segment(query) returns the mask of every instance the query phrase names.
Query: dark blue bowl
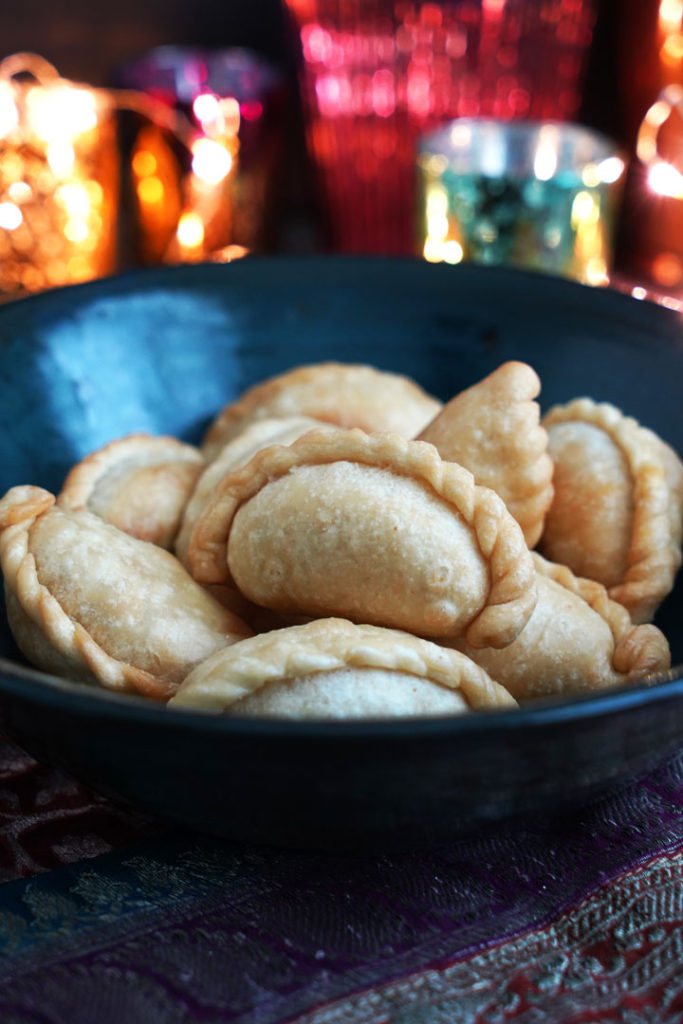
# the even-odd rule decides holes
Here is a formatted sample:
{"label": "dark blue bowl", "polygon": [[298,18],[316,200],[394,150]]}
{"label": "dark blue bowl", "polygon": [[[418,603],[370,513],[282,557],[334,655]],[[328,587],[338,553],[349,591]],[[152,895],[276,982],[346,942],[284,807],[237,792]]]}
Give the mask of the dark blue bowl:
{"label": "dark blue bowl", "polygon": [[[214,412],[250,384],[293,366],[325,360],[360,361],[409,375],[444,400],[511,358],[529,362],[542,377],[542,407],[583,395],[613,402],[683,452],[683,332],[678,314],[654,304],[545,276],[471,266],[453,268],[408,260],[330,257],[326,258],[250,258],[228,266],[204,265],[153,270],[51,292],[0,307],[0,488],[31,482],[57,491],[69,467],[90,450],[134,430],[169,433],[197,442]],[[174,822],[236,839],[277,845],[348,850],[442,842],[488,821],[583,800],[629,778],[677,749],[683,739],[683,587],[680,582],[657,619],[670,639],[675,667],[662,682],[571,700],[549,701],[513,712],[479,713],[460,718],[383,723],[306,724],[224,719],[167,710],[132,697],[119,697],[46,676],[25,665],[4,625],[0,627],[0,712],[6,732],[36,757],[60,766],[96,790]]]}

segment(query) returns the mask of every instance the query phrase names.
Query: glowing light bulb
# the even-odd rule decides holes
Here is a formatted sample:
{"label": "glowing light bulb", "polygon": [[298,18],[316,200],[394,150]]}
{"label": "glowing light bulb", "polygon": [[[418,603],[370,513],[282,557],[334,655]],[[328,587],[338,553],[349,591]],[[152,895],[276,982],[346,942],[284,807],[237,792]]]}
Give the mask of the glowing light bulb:
{"label": "glowing light bulb", "polygon": [[443,261],[454,265],[461,262],[464,257],[464,251],[462,246],[457,240],[451,239],[443,243]]}
{"label": "glowing light bulb", "polygon": [[196,249],[203,244],[204,236],[204,226],[200,216],[192,211],[181,214],[176,233],[178,241],[182,247],[190,249]]}
{"label": "glowing light bulb", "polygon": [[661,0],[659,7],[659,20],[662,27],[671,29],[680,26],[683,19],[683,4],[682,0]]}
{"label": "glowing light bulb", "polygon": [[84,185],[79,182],[72,182],[61,186],[56,190],[55,197],[64,207],[71,218],[85,218],[89,215],[91,207],[89,195]]}
{"label": "glowing light bulb", "polygon": [[72,144],[63,138],[49,143],[46,150],[47,161],[54,174],[58,177],[66,177],[71,174],[75,160],[75,153]]}
{"label": "glowing light bulb", "polygon": [[651,189],[656,193],[666,197],[679,198],[683,198],[683,177],[680,173],[674,166],[663,161],[660,161],[652,166],[648,175],[648,183]]}
{"label": "glowing light bulb", "polygon": [[21,210],[13,203],[3,201],[0,205],[0,228],[11,231],[16,229],[22,224],[23,218]]}
{"label": "glowing light bulb", "polygon": [[203,124],[217,121],[221,114],[219,102],[215,95],[208,93],[198,95],[194,100],[193,105],[193,112],[196,118]]}
{"label": "glowing light bulb", "polygon": [[621,176],[625,168],[624,162],[620,157],[613,156],[607,158],[600,162],[597,169],[600,177],[600,181],[609,184],[615,183]]}
{"label": "glowing light bulb", "polygon": [[64,234],[68,241],[75,243],[83,242],[88,237],[89,231],[88,226],[83,220],[76,218],[69,219],[64,227]]}
{"label": "glowing light bulb", "polygon": [[558,160],[558,132],[553,126],[544,126],[539,133],[539,139],[534,158],[534,174],[540,181],[549,181],[556,172]]}
{"label": "glowing light bulb", "polygon": [[193,159],[192,164],[192,169],[195,175],[203,182],[214,185],[223,180],[230,172],[232,165],[232,156],[222,144],[214,140],[206,138],[200,138],[192,146]]}
{"label": "glowing light bulb", "polygon": [[599,216],[599,210],[593,196],[589,193],[585,191],[579,191],[575,197],[572,206],[571,216],[572,224],[578,224],[595,223]]}
{"label": "glowing light bulb", "polygon": [[32,198],[33,192],[29,184],[24,181],[15,181],[10,186],[8,190],[8,194],[11,200],[16,203],[20,203],[25,202]]}
{"label": "glowing light bulb", "polygon": [[47,88],[35,87],[29,91],[26,97],[26,106],[30,124],[34,133],[47,142],[55,142],[65,140],[73,141],[77,136],[95,128],[97,124],[96,98],[89,90],[69,87],[55,87]]}

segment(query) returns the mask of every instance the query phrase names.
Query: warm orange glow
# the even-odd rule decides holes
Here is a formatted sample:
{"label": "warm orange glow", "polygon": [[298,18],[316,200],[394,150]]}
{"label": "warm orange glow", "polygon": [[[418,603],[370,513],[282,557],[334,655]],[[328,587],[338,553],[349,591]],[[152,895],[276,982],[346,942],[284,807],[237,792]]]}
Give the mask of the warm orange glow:
{"label": "warm orange glow", "polygon": [[6,137],[16,128],[19,118],[18,110],[12,93],[11,86],[7,83],[0,83],[0,138]]}
{"label": "warm orange glow", "polygon": [[250,253],[247,247],[235,244],[231,244],[214,251],[210,254],[209,259],[213,262],[227,263],[244,257]]}
{"label": "warm orange glow", "polygon": [[60,178],[65,178],[71,175],[74,166],[75,156],[75,152],[72,143],[66,139],[55,139],[48,143],[46,150],[47,161],[53,173]]}
{"label": "warm orange glow", "polygon": [[670,252],[662,252],[657,255],[652,263],[651,270],[652,276],[657,283],[666,287],[675,287],[681,284],[683,280],[683,261],[680,255]]}
{"label": "warm orange glow", "polygon": [[132,157],[131,165],[134,173],[140,177],[151,176],[157,171],[157,160],[155,156],[147,150],[138,150]]}
{"label": "warm orange glow", "polygon": [[680,27],[683,20],[683,0],[660,0],[659,9],[659,19],[660,27],[665,31],[673,31]]}
{"label": "warm orange glow", "polygon": [[683,36],[679,32],[668,34],[660,49],[660,58],[662,62],[672,67],[678,65],[683,57]]}
{"label": "warm orange glow", "polygon": [[75,218],[71,218],[66,223],[63,230],[66,238],[71,242],[77,243],[82,242],[88,237],[89,232],[87,224],[82,220]]}
{"label": "warm orange glow", "polygon": [[98,119],[96,98],[92,90],[60,84],[48,86],[36,86],[30,89],[26,96],[26,108],[29,124],[34,134],[47,141],[72,141],[81,135],[96,128]]}
{"label": "warm orange glow", "polygon": [[57,188],[55,192],[55,199],[61,203],[70,217],[87,218],[91,209],[90,199],[87,191],[83,183],[79,182],[72,182]]}
{"label": "warm orange glow", "polygon": [[196,249],[200,247],[204,240],[204,225],[199,215],[193,212],[184,212],[180,218],[177,230],[177,237],[180,244],[183,248],[190,249]]}
{"label": "warm orange glow", "polygon": [[141,178],[137,185],[137,193],[141,202],[148,204],[156,204],[162,202],[164,198],[165,190],[161,179],[155,176]]}
{"label": "warm orange glow", "polygon": [[[0,292],[19,293],[96,277],[113,269],[118,160],[113,123],[109,116],[107,103],[98,91],[63,80],[45,61],[32,55],[17,55],[0,62],[0,247],[2,262],[0,269]],[[24,70],[30,73],[31,79],[15,77]]]}

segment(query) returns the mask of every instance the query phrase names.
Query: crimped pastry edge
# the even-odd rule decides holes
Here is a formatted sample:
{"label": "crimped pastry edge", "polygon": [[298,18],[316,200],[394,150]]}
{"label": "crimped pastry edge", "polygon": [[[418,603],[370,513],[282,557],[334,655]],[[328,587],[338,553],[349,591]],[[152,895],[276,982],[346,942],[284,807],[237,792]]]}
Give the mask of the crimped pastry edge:
{"label": "crimped pastry edge", "polygon": [[681,564],[681,549],[672,534],[669,504],[671,496],[663,460],[653,440],[651,431],[610,403],[596,401],[587,397],[579,397],[564,405],[553,406],[544,416],[542,422],[546,428],[555,424],[576,421],[590,424],[604,430],[622,452],[628,463],[633,482],[634,518],[624,580],[608,588],[609,596],[628,609],[633,623],[645,623],[652,619],[659,604],[672,588],[676,573]]}
{"label": "crimped pastry edge", "polygon": [[56,500],[61,507],[75,510],[86,507],[100,480],[128,454],[143,451],[159,455],[159,459],[145,465],[161,464],[165,461],[196,464],[199,472],[206,462],[198,449],[169,435],[153,435],[139,432],[115,439],[89,454],[72,467],[66,477]]}
{"label": "crimped pastry edge", "polygon": [[487,602],[466,627],[466,640],[474,647],[504,647],[517,636],[532,614],[537,598],[533,564],[521,529],[497,494],[488,488],[476,486],[472,473],[455,463],[443,461],[434,446],[426,442],[408,441],[395,434],[368,434],[357,428],[339,430],[312,430],[288,446],[271,446],[261,451],[242,469],[225,477],[215,490],[211,500],[197,520],[187,550],[187,559],[193,576],[201,583],[234,586],[227,563],[227,543],[232,522],[238,508],[263,487],[301,465],[328,464],[339,460],[391,469],[395,472],[422,481],[453,506],[474,533],[479,550],[490,566],[491,584]]}
{"label": "crimped pastry edge", "polygon": [[145,671],[111,657],[92,637],[82,625],[71,618],[45,586],[40,582],[35,558],[29,549],[31,527],[37,518],[50,510],[55,504],[54,496],[40,487],[24,486],[10,489],[0,503],[0,561],[6,585],[16,597],[24,613],[37,625],[60,654],[75,662],[81,671],[91,674],[98,683],[108,689],[126,692],[139,692],[148,697],[163,699],[169,696],[175,687]]}
{"label": "crimped pastry edge", "polygon": [[352,622],[332,617],[256,635],[215,653],[191,671],[169,702],[169,706],[221,712],[268,683],[312,674],[330,672],[344,667],[386,669],[407,673],[461,692],[471,709],[517,707],[517,701],[479,666],[464,655],[403,631]]}
{"label": "crimped pastry edge", "polygon": [[550,561],[534,551],[532,555],[536,570],[584,600],[603,620],[611,631],[614,644],[612,663],[615,672],[623,674],[625,682],[668,669],[671,663],[670,648],[665,635],[653,624],[634,624],[627,608],[612,598],[608,590],[600,583],[574,574],[567,566]]}

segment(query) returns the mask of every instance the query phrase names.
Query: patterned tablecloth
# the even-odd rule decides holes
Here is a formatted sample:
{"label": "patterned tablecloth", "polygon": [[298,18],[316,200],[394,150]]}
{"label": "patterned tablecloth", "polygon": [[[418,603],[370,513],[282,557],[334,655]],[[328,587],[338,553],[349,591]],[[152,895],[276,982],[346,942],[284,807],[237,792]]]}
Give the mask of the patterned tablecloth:
{"label": "patterned tablecloth", "polygon": [[219,1024],[457,1024],[638,1022],[683,1021],[683,753],[613,793],[560,818],[537,818],[490,828],[443,848],[419,852],[349,857],[249,848],[171,828],[111,805],[4,741],[0,742],[0,1015],[1,1024]]}

